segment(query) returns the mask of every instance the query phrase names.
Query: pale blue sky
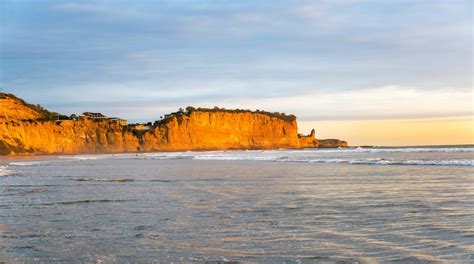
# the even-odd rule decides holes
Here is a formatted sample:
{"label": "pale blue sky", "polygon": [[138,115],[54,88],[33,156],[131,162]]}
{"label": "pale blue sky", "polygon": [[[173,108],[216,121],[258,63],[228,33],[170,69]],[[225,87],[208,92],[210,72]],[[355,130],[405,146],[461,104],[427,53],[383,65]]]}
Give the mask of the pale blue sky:
{"label": "pale blue sky", "polygon": [[444,1],[406,0],[368,1],[346,0],[298,1],[52,1],[1,0],[0,8],[0,89],[66,114],[87,111],[100,111],[110,115],[119,115],[134,121],[154,120],[163,114],[188,105],[236,107],[295,113],[302,120],[348,120],[465,116],[472,116],[472,36],[473,32],[472,1],[449,0]]}

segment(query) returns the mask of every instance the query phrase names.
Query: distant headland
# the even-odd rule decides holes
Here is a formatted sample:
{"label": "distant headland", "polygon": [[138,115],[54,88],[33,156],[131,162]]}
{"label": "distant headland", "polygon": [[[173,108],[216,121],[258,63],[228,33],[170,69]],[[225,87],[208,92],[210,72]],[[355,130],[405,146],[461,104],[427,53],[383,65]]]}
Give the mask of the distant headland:
{"label": "distant headland", "polygon": [[127,120],[116,117],[108,117],[100,113],[85,112],[81,115],[74,115],[68,116],[49,111],[38,105],[30,104],[12,94],[0,93],[0,155],[78,154],[167,151],[212,150],[282,149],[327,148],[347,147],[347,142],[336,139],[317,140],[313,129],[310,135],[298,135],[296,116],[263,111],[238,110],[230,110],[216,107],[211,109],[188,107],[162,117],[157,121],[140,124],[128,124]]}

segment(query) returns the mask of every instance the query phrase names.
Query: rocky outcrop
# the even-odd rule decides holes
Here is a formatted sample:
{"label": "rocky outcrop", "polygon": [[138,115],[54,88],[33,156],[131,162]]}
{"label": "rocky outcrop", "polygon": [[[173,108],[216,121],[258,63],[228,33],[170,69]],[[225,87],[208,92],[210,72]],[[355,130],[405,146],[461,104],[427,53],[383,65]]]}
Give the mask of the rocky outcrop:
{"label": "rocky outcrop", "polygon": [[345,141],[344,141],[337,139],[320,139],[318,140],[319,144],[319,147],[322,148],[329,148],[348,147],[348,143]]}
{"label": "rocky outcrop", "polygon": [[313,128],[310,134],[311,135],[306,135],[298,134],[299,146],[300,144],[301,148],[315,148],[319,147],[319,140],[316,139],[315,135],[315,131]]}
{"label": "rocky outcrop", "polygon": [[[104,118],[96,119],[88,117],[83,117],[76,120],[61,120],[61,116],[47,111],[37,106],[30,105],[11,95],[0,94],[0,127],[0,154],[65,154],[88,153],[109,153],[155,151],[217,150],[234,149],[312,148],[321,146],[321,142],[315,138],[314,129],[309,136],[298,135],[296,116],[258,111],[214,109],[196,109],[192,108],[169,115],[163,120],[143,127],[148,129],[137,129],[136,125],[127,126],[115,120]],[[325,142],[323,147],[329,147],[331,143],[335,143],[334,147],[339,147],[343,141],[335,142]]]}

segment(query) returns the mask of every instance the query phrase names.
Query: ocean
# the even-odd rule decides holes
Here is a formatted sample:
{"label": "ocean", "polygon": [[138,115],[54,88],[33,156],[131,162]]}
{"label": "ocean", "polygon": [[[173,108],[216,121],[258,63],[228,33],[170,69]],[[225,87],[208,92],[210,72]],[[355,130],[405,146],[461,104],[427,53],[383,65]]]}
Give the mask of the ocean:
{"label": "ocean", "polygon": [[377,148],[191,152],[26,157],[4,157],[0,159],[0,262],[185,262],[342,263],[404,262],[408,263],[443,262],[474,262],[474,147],[470,146],[441,147]]}

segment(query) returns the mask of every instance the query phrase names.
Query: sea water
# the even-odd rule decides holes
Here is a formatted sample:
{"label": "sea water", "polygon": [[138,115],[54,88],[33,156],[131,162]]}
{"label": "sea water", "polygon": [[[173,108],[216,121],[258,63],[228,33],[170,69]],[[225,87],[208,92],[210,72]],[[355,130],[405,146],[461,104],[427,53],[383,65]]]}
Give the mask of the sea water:
{"label": "sea water", "polygon": [[474,147],[459,147],[318,149],[298,150],[191,152],[33,157],[21,158],[4,157],[0,162],[0,262],[101,262],[138,262],[142,261],[183,262],[284,262],[288,263],[337,262],[474,262]]}

